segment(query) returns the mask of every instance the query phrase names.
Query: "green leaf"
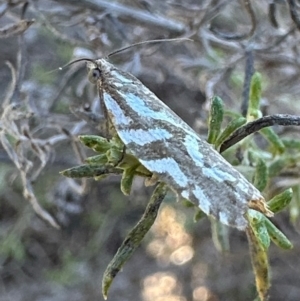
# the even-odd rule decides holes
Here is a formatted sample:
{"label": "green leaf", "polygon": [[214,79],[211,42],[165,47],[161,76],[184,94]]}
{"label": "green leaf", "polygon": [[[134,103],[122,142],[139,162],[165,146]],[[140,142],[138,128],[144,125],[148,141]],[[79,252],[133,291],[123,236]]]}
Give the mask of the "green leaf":
{"label": "green leaf", "polygon": [[283,143],[279,137],[274,131],[272,128],[268,127],[260,130],[260,132],[271,145],[277,153],[281,154],[285,151],[285,147]]}
{"label": "green leaf", "polygon": [[137,224],[130,232],[125,239],[112,260],[107,267],[104,273],[102,283],[102,292],[105,300],[107,297],[108,291],[115,277],[118,273],[122,267],[129,259],[140,244],[142,240],[153,224],[156,218],[160,205],[168,191],[168,187],[165,184],[161,183],[155,189],[144,213],[141,219]]}
{"label": "green leaf", "polygon": [[269,287],[270,287],[268,258],[266,250],[261,243],[259,238],[255,234],[252,227],[248,227],[246,231],[249,243],[250,253],[254,274],[255,274],[256,288],[261,301],[266,301],[268,298]]}
{"label": "green leaf", "polygon": [[256,237],[260,244],[267,253],[267,251],[270,245],[270,239],[265,223],[265,216],[259,212],[251,209],[248,212],[249,222],[250,220],[250,225]]}
{"label": "green leaf", "polygon": [[256,72],[255,72],[252,77],[250,87],[249,106],[248,108],[247,117],[248,120],[251,120],[259,118],[261,114],[260,109],[260,103],[262,87],[261,83],[262,79],[260,73]]}
{"label": "green leaf", "polygon": [[108,163],[108,159],[106,153],[105,153],[103,154],[102,154],[86,158],[85,161],[86,162],[89,164],[94,164],[103,165]]}
{"label": "green leaf", "polygon": [[85,178],[98,177],[103,175],[116,174],[120,174],[124,171],[122,169],[108,165],[101,165],[86,164],[74,167],[73,167],[60,172],[63,175],[70,178]]}
{"label": "green leaf", "polygon": [[221,133],[217,139],[215,143],[216,147],[218,148],[233,132],[246,123],[247,119],[243,117],[240,117],[233,119],[226,127]]}
{"label": "green leaf", "polygon": [[208,136],[207,140],[209,144],[214,144],[220,132],[223,119],[224,110],[223,103],[222,99],[220,97],[214,96],[211,101],[211,106],[209,114],[208,125]]}
{"label": "green leaf", "polygon": [[121,191],[122,191],[124,195],[130,195],[132,185],[134,177],[136,173],[136,168],[137,170],[138,165],[132,167],[124,169],[124,171],[122,175],[121,184]]}
{"label": "green leaf", "polygon": [[269,166],[269,177],[272,178],[276,176],[282,172],[285,169],[296,164],[297,159],[300,159],[296,157],[298,156],[294,156],[282,155],[276,160],[272,162]]}
{"label": "green leaf", "polygon": [[268,206],[271,211],[275,213],[279,212],[285,208],[291,201],[293,196],[293,192],[292,188],[289,188],[277,195],[267,202]]}
{"label": "green leaf", "polygon": [[300,140],[294,139],[282,138],[284,139],[281,139],[282,142],[286,148],[295,149],[299,150],[300,148]]}
{"label": "green leaf", "polygon": [[86,146],[92,149],[97,152],[103,153],[109,150],[112,146],[111,142],[110,142],[105,138],[99,136],[93,135],[81,135],[80,137],[79,135],[79,140]]}
{"label": "green leaf", "polygon": [[264,160],[262,159],[258,159],[256,165],[255,173],[254,178],[253,184],[259,191],[263,191],[265,188],[267,184],[268,180],[268,169],[266,164]]}
{"label": "green leaf", "polygon": [[289,239],[276,227],[275,226],[271,221],[266,218],[265,219],[265,224],[269,235],[272,241],[279,247],[286,250],[294,248],[293,247],[293,246]]}

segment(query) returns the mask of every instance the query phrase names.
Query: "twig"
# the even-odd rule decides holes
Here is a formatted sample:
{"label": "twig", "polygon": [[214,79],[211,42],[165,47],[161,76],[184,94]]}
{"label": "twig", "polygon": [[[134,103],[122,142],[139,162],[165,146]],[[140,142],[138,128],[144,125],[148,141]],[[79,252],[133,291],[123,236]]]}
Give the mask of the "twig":
{"label": "twig", "polygon": [[296,11],[297,7],[295,1],[293,0],[289,0],[287,1],[288,3],[291,17],[295,24],[298,29],[299,31],[300,29],[300,20],[299,16]]}
{"label": "twig", "polygon": [[296,29],[296,28],[294,25],[288,32],[276,38],[275,42],[271,45],[266,46],[268,47],[260,48],[256,48],[256,52],[266,53],[267,52],[272,50],[276,47],[280,45],[282,43],[292,34],[293,34]]}
{"label": "twig", "polygon": [[230,3],[226,0],[222,2],[220,2],[214,5],[214,3],[211,3],[206,7],[209,8],[209,11],[206,12],[202,20],[199,23],[199,28],[203,26],[213,19],[217,15],[223,10],[225,9],[225,5],[226,6]]}
{"label": "twig", "polygon": [[60,229],[60,227],[53,217],[46,211],[41,207],[33,191],[33,188],[30,182],[27,177],[26,172],[27,171],[20,170],[21,177],[23,185],[23,194],[25,198],[29,201],[37,215],[41,217],[42,219],[46,221],[52,226],[57,229]]}
{"label": "twig", "polygon": [[14,91],[15,91],[17,79],[17,72],[14,67],[11,63],[12,62],[6,61],[6,64],[9,68],[11,72],[11,75],[12,79],[10,85],[7,90],[5,94],[5,97],[3,101],[2,106],[3,110],[5,110],[9,105],[13,96]]}
{"label": "twig", "polygon": [[275,27],[276,28],[278,28],[278,23],[276,17],[276,5],[273,1],[272,3],[269,3],[269,5],[268,14],[271,25]]}
{"label": "twig", "polygon": [[18,47],[19,45],[17,56],[16,80],[15,89],[11,100],[15,102],[16,103],[20,103],[21,101],[21,96],[20,98],[21,93],[21,89],[25,72],[26,67],[27,63],[26,52],[26,47],[24,41],[24,36],[25,35],[21,34],[18,37]]}
{"label": "twig", "polygon": [[43,22],[45,27],[56,37],[61,40],[65,42],[67,42],[74,46],[76,46],[80,45],[85,46],[85,43],[79,40],[71,38],[58,30],[49,22],[47,18],[40,10],[37,6],[37,5],[33,0],[32,2],[32,6],[36,12]]}
{"label": "twig", "polygon": [[233,34],[233,35],[222,33],[216,30],[215,28],[211,27],[210,28],[211,31],[218,37],[222,39],[233,41],[233,40],[236,41],[245,40],[243,39],[249,38],[253,35],[256,29],[257,22],[256,19],[253,9],[251,5],[250,0],[244,0],[244,4],[247,12],[250,17],[251,23],[251,28],[249,32],[244,34]]}
{"label": "twig", "polygon": [[32,18],[32,20],[22,20],[13,24],[11,24],[3,28],[0,28],[0,38],[6,38],[22,34],[25,31],[35,22]]}
{"label": "twig", "polygon": [[248,123],[244,126],[235,131],[228,139],[224,141],[220,148],[220,152],[223,152],[233,145],[237,143],[246,137],[262,129],[262,128],[269,127],[274,125],[291,126],[300,126],[300,116],[285,114],[276,114],[274,115],[265,116],[254,121]]}
{"label": "twig", "polygon": [[94,12],[101,12],[104,10],[111,12],[116,15],[129,18],[145,24],[158,27],[169,31],[174,33],[181,34],[185,32],[186,25],[178,21],[174,21],[169,18],[158,16],[154,16],[148,12],[116,3],[115,2],[105,1],[97,0],[99,1],[91,0],[53,0],[63,5],[68,4],[72,6],[72,7],[76,6],[91,10]]}

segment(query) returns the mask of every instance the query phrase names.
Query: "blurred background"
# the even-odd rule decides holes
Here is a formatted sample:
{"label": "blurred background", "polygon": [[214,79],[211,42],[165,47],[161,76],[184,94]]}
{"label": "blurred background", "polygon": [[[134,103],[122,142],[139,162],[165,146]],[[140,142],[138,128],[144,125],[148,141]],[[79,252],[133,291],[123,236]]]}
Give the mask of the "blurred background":
{"label": "blurred background", "polygon": [[[278,113],[299,114],[299,76],[300,68],[299,51],[300,8],[298,1],[171,0],[167,1],[153,0],[102,1],[98,0],[34,0],[30,1],[2,0],[0,4],[0,99],[1,103],[0,190],[0,301],[30,300],[51,301],[102,300],[101,281],[104,270],[127,234],[140,218],[153,191],[151,187],[145,188],[141,179],[135,179],[131,196],[125,197],[120,190],[120,178],[116,176],[98,182],[92,179],[77,181],[60,176],[59,171],[82,163],[85,157],[94,154],[78,143],[78,134],[99,134],[96,121],[101,114],[95,87],[89,83],[84,62],[62,69],[57,69],[73,59],[82,57],[101,58],[119,48],[135,43],[152,39],[188,37],[194,41],[168,42],[139,46],[112,57],[110,61],[119,68],[135,75],[163,101],[200,134],[206,137],[209,99],[216,94],[223,99],[227,109],[241,113],[247,92],[247,78],[256,70],[262,74],[263,84],[262,109],[265,115]],[[256,298],[255,285],[245,233],[229,228],[230,251],[220,253],[213,243],[209,219],[205,218],[195,223],[193,209],[182,206],[169,194],[161,208],[157,220],[141,245],[114,281],[109,294],[109,300],[176,301],[217,301],[252,300]],[[272,270],[271,300],[297,301],[300,295],[300,250],[298,206],[294,204],[293,208],[277,215],[273,222],[293,241],[294,250],[284,251],[272,245],[270,249],[270,263]],[[294,171],[274,179],[272,190],[280,191],[291,185],[298,194],[299,172],[296,161]],[[299,138],[298,129],[277,127],[278,135]]]}

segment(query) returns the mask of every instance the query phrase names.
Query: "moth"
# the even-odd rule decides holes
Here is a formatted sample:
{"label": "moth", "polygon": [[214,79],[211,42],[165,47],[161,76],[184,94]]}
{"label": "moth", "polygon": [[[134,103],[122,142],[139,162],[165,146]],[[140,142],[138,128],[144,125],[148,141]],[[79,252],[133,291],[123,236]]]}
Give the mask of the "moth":
{"label": "moth", "polygon": [[88,60],[87,65],[90,81],[96,84],[100,99],[104,106],[107,117],[119,137],[126,147],[126,151],[136,157],[142,165],[152,172],[158,182],[164,182],[181,198],[187,199],[196,205],[206,214],[212,216],[224,224],[242,230],[246,229],[248,222],[245,216],[249,208],[259,211],[268,216],[273,214],[268,209],[263,196],[244,176],[235,169],[208,143],[200,138],[198,134],[134,76],[117,68],[104,59]]}

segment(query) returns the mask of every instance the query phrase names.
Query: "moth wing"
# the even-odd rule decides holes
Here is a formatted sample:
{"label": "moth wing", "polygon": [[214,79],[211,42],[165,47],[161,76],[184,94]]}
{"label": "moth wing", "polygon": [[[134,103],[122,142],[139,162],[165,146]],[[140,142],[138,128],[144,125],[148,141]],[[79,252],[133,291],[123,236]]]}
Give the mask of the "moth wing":
{"label": "moth wing", "polygon": [[243,230],[247,227],[248,223],[245,217],[249,203],[264,213],[268,211],[261,193],[224,159],[213,147],[203,140],[179,117],[137,79],[131,75],[116,69],[114,74],[110,73],[111,78],[106,78],[106,83],[103,95],[108,114],[120,138],[132,154],[150,171],[158,175],[159,179],[169,185],[178,195],[191,201],[200,207],[207,215],[211,215],[225,224]]}

